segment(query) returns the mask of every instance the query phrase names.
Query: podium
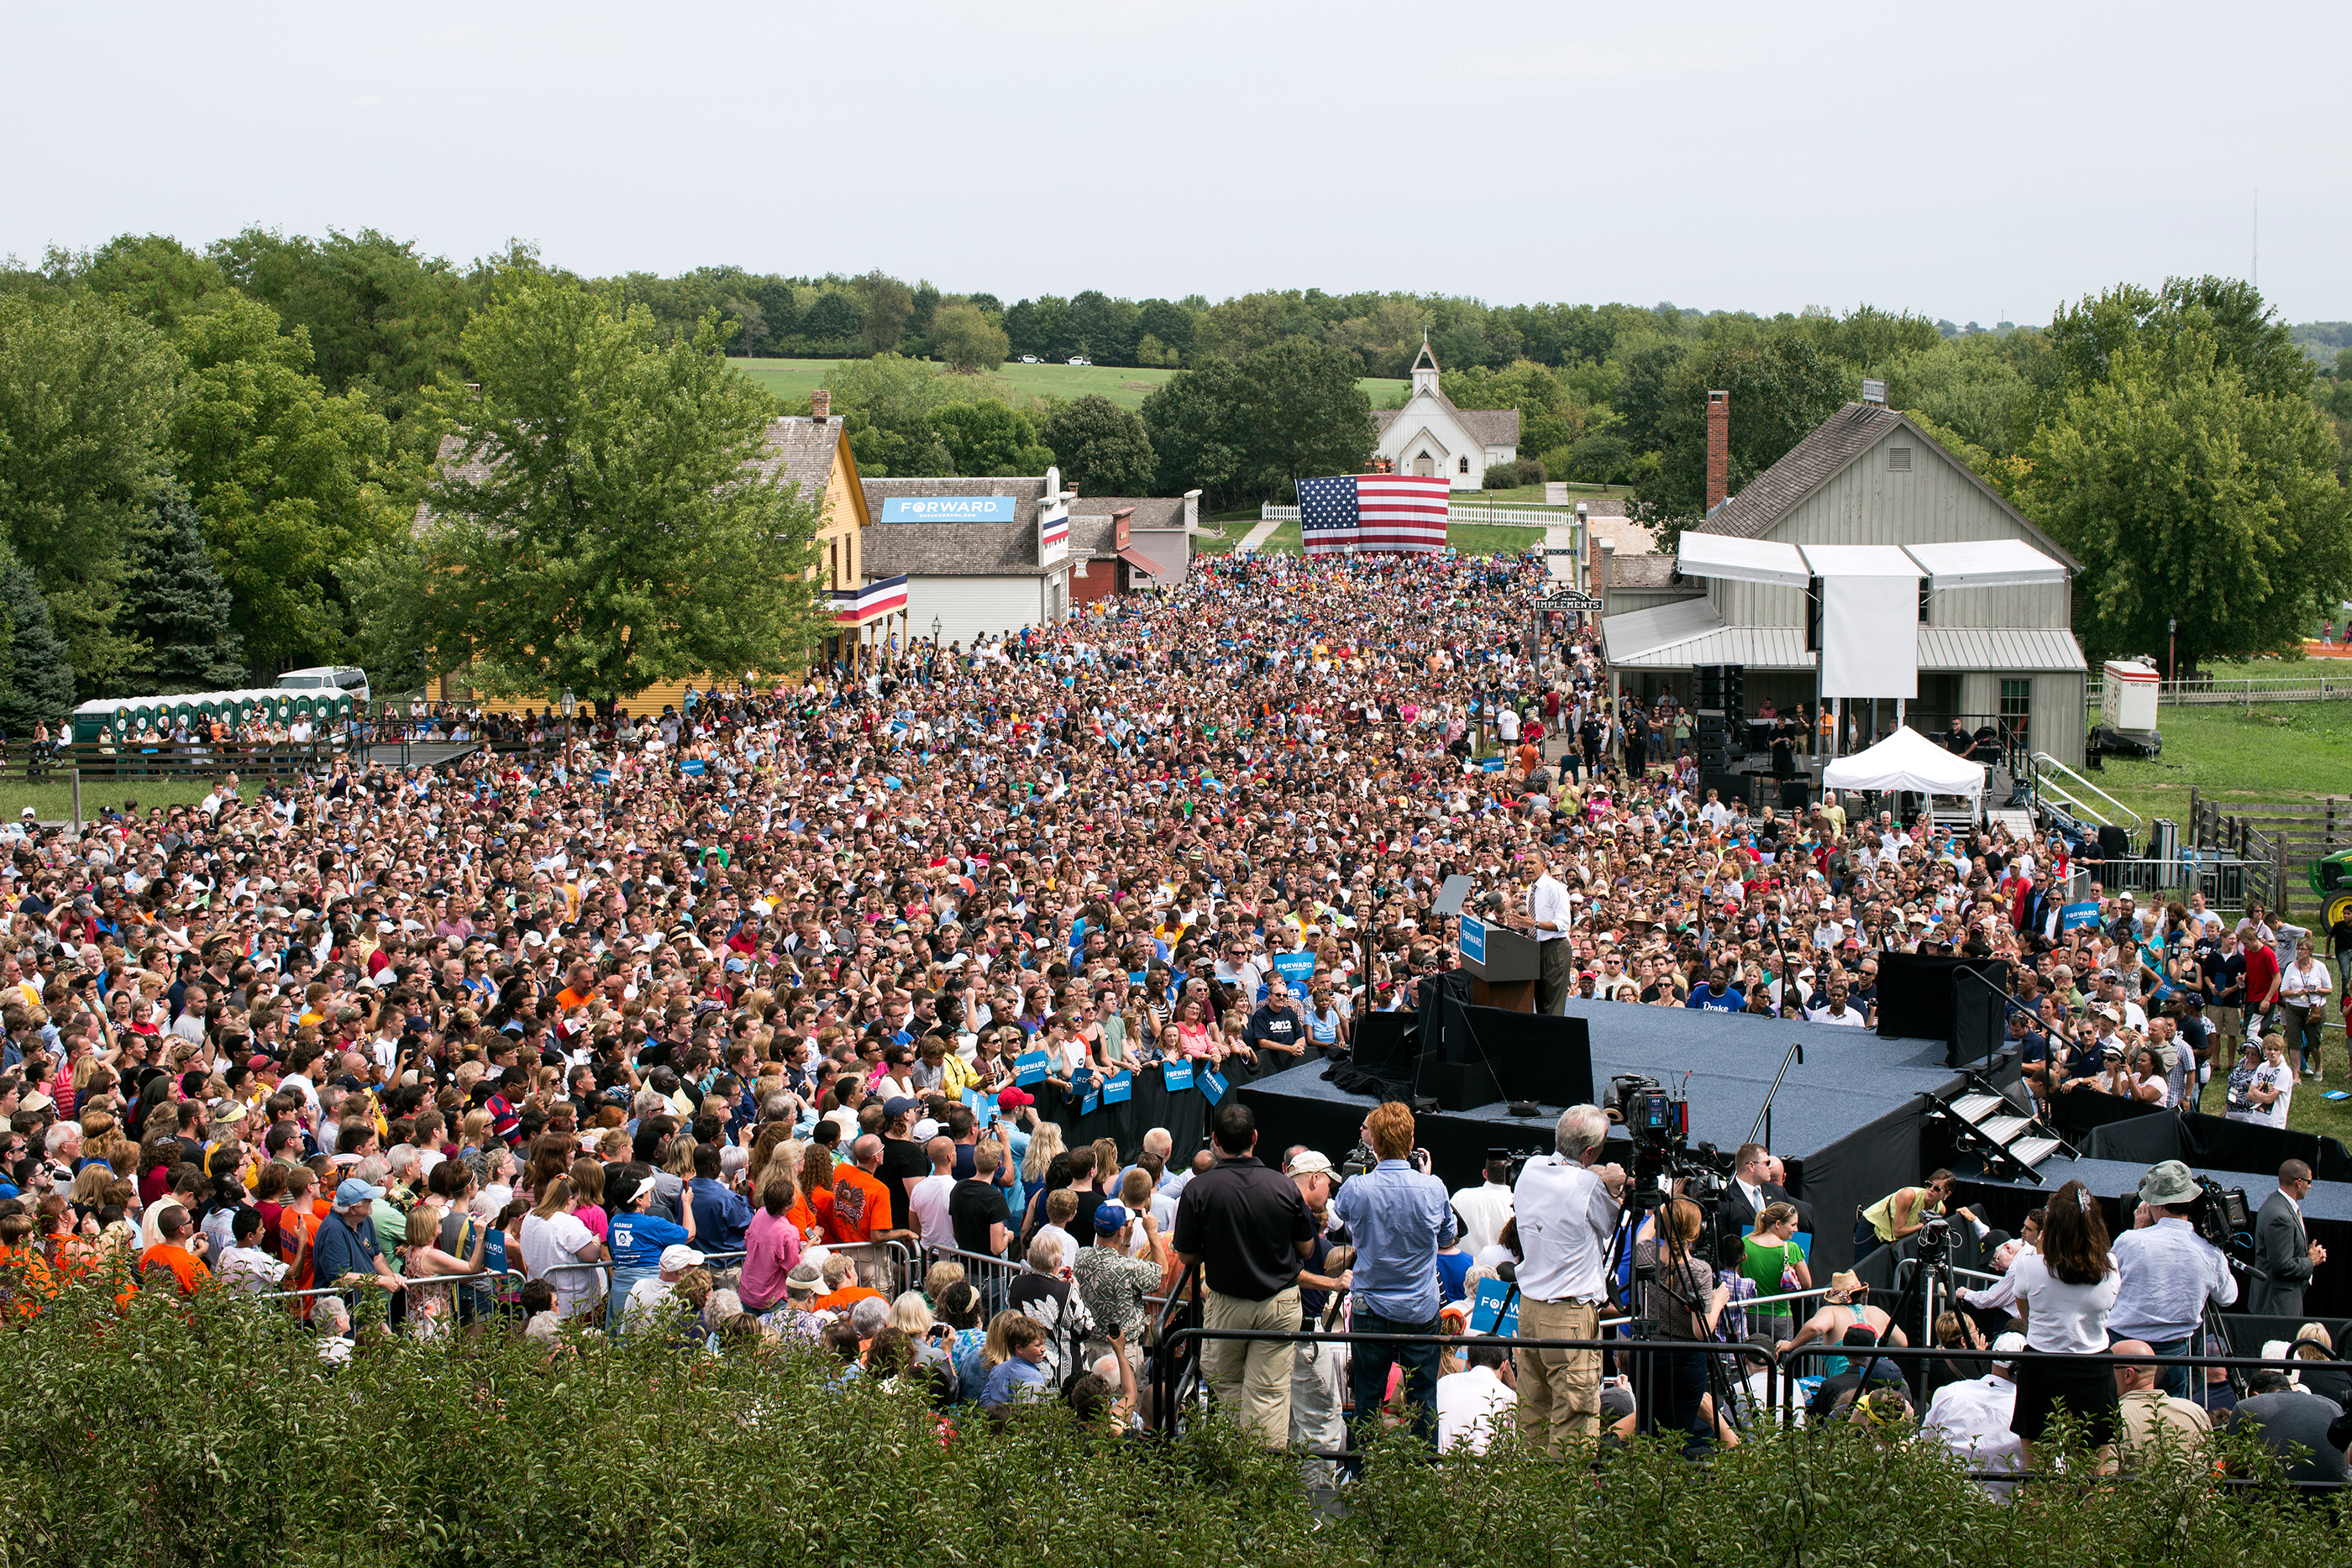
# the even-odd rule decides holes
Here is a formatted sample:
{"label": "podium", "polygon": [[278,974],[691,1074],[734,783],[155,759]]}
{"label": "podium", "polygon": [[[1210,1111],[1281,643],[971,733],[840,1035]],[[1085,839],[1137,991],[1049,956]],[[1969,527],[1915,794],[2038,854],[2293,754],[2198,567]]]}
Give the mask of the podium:
{"label": "podium", "polygon": [[1463,967],[1470,977],[1473,1004],[1530,1014],[1535,1011],[1535,996],[1539,963],[1537,940],[1467,915],[1462,918],[1459,949]]}

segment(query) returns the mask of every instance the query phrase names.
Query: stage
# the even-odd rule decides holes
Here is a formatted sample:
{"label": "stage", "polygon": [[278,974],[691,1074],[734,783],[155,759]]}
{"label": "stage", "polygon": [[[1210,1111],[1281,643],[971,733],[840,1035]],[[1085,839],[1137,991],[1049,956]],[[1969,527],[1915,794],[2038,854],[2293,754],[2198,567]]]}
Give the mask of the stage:
{"label": "stage", "polygon": [[[1570,999],[1566,1013],[1587,1022],[1593,1066],[1590,1097],[1597,1103],[1617,1074],[1645,1073],[1674,1093],[1688,1095],[1691,1142],[1711,1142],[1727,1155],[1747,1138],[1790,1042],[1803,1044],[1806,1061],[1790,1065],[1773,1104],[1770,1148],[1789,1163],[1790,1191],[1812,1206],[1819,1228],[1812,1252],[1816,1278],[1850,1261],[1854,1210],[1921,1176],[1926,1094],[1956,1091],[1963,1075],[1946,1065],[1944,1040],[1883,1039],[1866,1030],[1707,1012]],[[1271,1162],[1294,1143],[1312,1146],[1338,1162],[1355,1145],[1362,1119],[1379,1099],[1336,1089],[1319,1064],[1300,1067],[1236,1089],[1260,1119],[1262,1150]],[[1418,1118],[1416,1136],[1450,1189],[1475,1184],[1487,1149],[1546,1154],[1562,1105],[1547,1103],[1538,1118],[1514,1118],[1501,1101],[1460,1113],[1433,1113]]]}

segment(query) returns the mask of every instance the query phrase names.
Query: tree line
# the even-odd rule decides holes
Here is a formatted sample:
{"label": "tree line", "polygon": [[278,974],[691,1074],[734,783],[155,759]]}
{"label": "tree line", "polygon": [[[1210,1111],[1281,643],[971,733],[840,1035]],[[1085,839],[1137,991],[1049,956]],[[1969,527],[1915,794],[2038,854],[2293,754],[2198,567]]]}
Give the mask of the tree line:
{"label": "tree line", "polygon": [[[1360,467],[1373,446],[1365,377],[1402,374],[1426,334],[1456,405],[1519,412],[1521,459],[1489,482],[1559,478],[1626,485],[1668,532],[1704,508],[1706,392],[1731,391],[1731,487],[1742,487],[1874,377],[1921,425],[2086,562],[2077,622],[2093,654],[2164,650],[2163,623],[2179,620],[2186,662],[2283,647],[2349,589],[2343,482],[2352,442],[2352,345],[2321,365],[2335,323],[2288,328],[2247,284],[2210,277],[2113,288],[2059,308],[2048,328],[1981,331],[1873,308],[1769,316],[1617,304],[1496,306],[1449,297],[1266,291],[1219,301],[957,294],[884,276],[784,277],[730,268],[587,279],[550,266],[525,245],[460,264],[370,229],[309,239],[254,228],[200,248],[149,235],[0,269],[0,724],[16,733],[86,697],[261,683],[296,664],[361,661],[391,690],[425,667],[415,519],[447,486],[435,454],[520,393],[486,363],[487,319],[545,294],[593,303],[565,319],[605,345],[604,374],[671,387],[667,406],[718,420],[705,452],[739,451],[751,415],[787,412],[724,361],[748,352],[833,355],[832,398],[866,475],[1035,474],[1052,464],[1087,495],[1202,494],[1213,512],[1291,497],[1297,477]],[[1010,357],[1095,359],[1176,370],[1137,412],[1103,400],[1026,396],[994,372]],[[775,601],[745,609],[753,628],[694,646],[714,655],[806,637],[806,605]],[[644,673],[651,650],[577,639],[568,684],[604,686]],[[514,644],[478,666],[525,685],[548,675],[550,644]],[[663,589],[659,571],[595,590],[607,605],[642,605]],[[698,360],[719,362],[707,386],[687,373]]]}

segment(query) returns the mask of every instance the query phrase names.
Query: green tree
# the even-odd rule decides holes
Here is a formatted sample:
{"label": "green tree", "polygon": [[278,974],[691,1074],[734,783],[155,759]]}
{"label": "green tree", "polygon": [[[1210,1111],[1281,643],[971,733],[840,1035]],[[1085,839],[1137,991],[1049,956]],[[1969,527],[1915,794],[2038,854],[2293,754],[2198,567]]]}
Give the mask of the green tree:
{"label": "green tree", "polygon": [[123,235],[85,256],[71,258],[71,276],[84,287],[168,333],[184,314],[229,287],[230,281],[215,260],[187,248],[169,236]]}
{"label": "green tree", "polygon": [[47,722],[54,729],[76,704],[76,673],[68,645],[55,631],[49,602],[35,572],[19,561],[0,563],[0,615],[5,619],[6,681],[0,684],[0,725],[13,739],[28,737],[36,722]]}
{"label": "green tree", "polygon": [[284,334],[269,308],[232,290],[184,319],[176,340],[193,372],[173,426],[175,471],[189,489],[234,598],[234,626],[250,660],[267,669],[287,659],[331,658],[340,649],[347,617],[334,570],[339,562],[367,553],[405,523],[403,510],[384,495],[379,468],[389,455],[389,426],[360,391],[331,397],[310,371],[307,330]]}
{"label": "green tree", "polygon": [[1142,416],[1098,394],[1090,394],[1057,406],[1048,417],[1040,434],[1055,455],[1064,480],[1085,495],[1119,497],[1149,495],[1156,476],[1156,458]]}
{"label": "green tree", "polygon": [[[426,392],[443,373],[459,371],[458,337],[471,311],[486,300],[490,282],[500,271],[537,267],[536,255],[520,246],[462,270],[443,257],[421,256],[415,245],[368,228],[349,235],[331,229],[319,241],[250,228],[211,246],[207,253],[239,290],[276,309],[286,330],[305,329],[314,354],[310,368],[331,396],[358,390],[397,427],[421,408]],[[438,435],[421,423],[404,442],[420,454],[428,452]]]}
{"label": "green tree", "polygon": [[1517,447],[1523,455],[1545,454],[1569,445],[1582,434],[1586,421],[1585,411],[1574,402],[1557,376],[1546,365],[1521,359],[1498,371],[1480,367],[1441,373],[1441,389],[1456,406],[1466,410],[1513,409],[1521,414],[1521,431]]}
{"label": "green tree", "polygon": [[940,306],[932,316],[931,335],[935,356],[956,371],[969,373],[995,371],[1010,354],[1010,344],[1006,332],[970,302],[954,302]]}
{"label": "green tree", "polygon": [[1357,385],[1357,355],[1293,337],[1236,360],[1213,361],[1176,375],[1146,399],[1140,413],[1159,463],[1160,494],[1175,494],[1198,486],[1217,507],[1252,499],[1282,500],[1294,497],[1297,478],[1356,472],[1370,455],[1373,446],[1369,400]]}
{"label": "green tree", "polygon": [[970,382],[944,376],[934,365],[887,353],[838,364],[824,381],[841,415],[861,473],[872,477],[939,476],[955,472],[948,449],[929,423],[931,411],[973,393]]}
{"label": "green tree", "polygon": [[71,665],[92,694],[128,665],[136,650],[135,638],[117,626],[130,566],[127,545],[137,534],[169,457],[171,423],[183,397],[184,361],[155,329],[104,299],[85,292],[41,302],[17,292],[0,296],[0,532],[24,569],[34,572],[47,596],[56,633],[70,649]]}
{"label": "green tree", "polygon": [[2080,560],[2074,626],[2094,661],[2121,654],[2166,654],[2168,624],[2177,619],[2179,657],[2187,671],[2207,659],[2253,654],[2295,645],[2318,611],[2352,588],[2352,545],[2332,434],[2301,392],[2263,394],[2237,361],[2226,329],[2189,319],[2114,347],[2097,380],[2073,392],[2026,449],[2025,508]]}
{"label": "green tree", "polygon": [[457,460],[440,466],[428,497],[435,517],[414,557],[377,555],[390,590],[419,593],[434,664],[445,669],[471,659],[471,683],[491,692],[541,696],[565,687],[595,700],[627,697],[656,682],[721,672],[797,668],[830,618],[814,600],[816,499],[758,471],[770,400],[723,356],[724,338],[714,315],[689,338],[662,342],[650,312],[557,279],[524,278],[502,285],[497,303],[467,327],[461,348],[482,379],[478,400],[446,381],[436,392],[433,409],[458,431]]}
{"label": "green tree", "polygon": [[1639,495],[1671,518],[1696,518],[1706,508],[1706,405],[1710,389],[1729,392],[1729,490],[1735,494],[1836,412],[1854,390],[1858,377],[1794,333],[1769,333],[1720,339],[1677,365],[1671,398],[1660,423],[1664,444],[1658,473],[1640,485]]}
{"label": "green tree", "polygon": [[856,296],[838,288],[822,293],[802,315],[799,333],[813,350],[821,348],[835,352],[845,351],[864,332],[866,313]]}
{"label": "green tree", "polygon": [[2250,392],[2258,396],[2305,396],[2316,368],[2292,333],[2247,282],[2208,276],[2195,279],[2169,278],[2159,292],[2124,284],[2059,310],[2047,335],[2059,373],[2047,402],[2051,408],[2074,392],[2107,378],[2127,350],[2152,338],[2162,339],[2194,330],[2211,334],[2218,362],[2237,371]]}
{"label": "green tree", "polygon": [[1039,475],[1055,463],[1055,452],[1041,442],[1032,419],[1000,402],[987,400],[945,404],[931,411],[928,423],[947,449],[950,474],[981,476]]}
{"label": "green tree", "polygon": [[2021,433],[2017,428],[2019,415],[2031,401],[2032,388],[2000,340],[1980,333],[1934,347],[1904,351],[1883,365],[1890,404],[1943,429],[1958,433],[1967,442],[1998,456],[2014,452]]}
{"label": "green tree", "polygon": [[161,491],[148,528],[135,547],[125,625],[141,642],[141,650],[131,668],[115,683],[123,695],[233,690],[247,681],[240,642],[232,627],[232,596],[205,543],[197,509],[181,488],[174,485]]}
{"label": "green tree", "polygon": [[857,285],[866,300],[864,331],[866,343],[878,353],[896,350],[914,312],[913,294],[905,284],[877,270],[859,279]]}

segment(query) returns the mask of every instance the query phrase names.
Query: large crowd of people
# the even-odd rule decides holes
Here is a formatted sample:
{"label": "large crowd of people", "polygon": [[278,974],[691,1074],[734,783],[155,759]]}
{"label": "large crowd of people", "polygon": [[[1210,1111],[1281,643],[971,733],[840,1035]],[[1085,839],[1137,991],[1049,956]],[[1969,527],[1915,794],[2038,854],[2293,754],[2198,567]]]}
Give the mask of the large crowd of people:
{"label": "large crowd of people", "polygon": [[[121,801],[77,829],[24,821],[0,839],[0,1113],[10,1119],[0,1249],[32,1306],[64,1276],[113,1265],[141,1289],[238,1289],[281,1297],[334,1357],[352,1354],[355,1320],[399,1333],[620,1334],[687,1311],[695,1338],[806,1338],[858,1369],[925,1379],[944,1396],[999,1406],[1046,1388],[1132,1416],[1157,1305],[1203,1260],[1213,1323],[1279,1328],[1354,1320],[1402,1333],[1466,1321],[1481,1282],[1517,1272],[1522,1328],[1573,1337],[1594,1322],[1599,1261],[1557,1241],[1562,1222],[1610,1201],[1591,1127],[1563,1128],[1560,1162],[1448,1194],[1409,1163],[1411,1127],[1367,1124],[1378,1166],[1342,1182],[1329,1151],[1293,1149],[1252,1169],[1254,1129],[1229,1101],[1209,1147],[1071,1140],[1076,1105],[1118,1072],[1170,1062],[1242,1081],[1343,1050],[1364,1011],[1410,1009],[1456,957],[1438,885],[1465,874],[1480,906],[1546,940],[1548,995],[1867,1025],[1885,952],[1958,952],[2014,958],[2036,1090],[2192,1104],[2218,1074],[2234,1113],[2284,1124],[2293,1073],[2230,1071],[2232,1043],[2326,1012],[2326,986],[2278,995],[2298,934],[2263,916],[2097,895],[2098,919],[2061,928],[2060,899],[2083,845],[1937,823],[1852,798],[1751,813],[1702,791],[1682,726],[1613,702],[1597,636],[1554,615],[1539,650],[1528,630],[1539,561],[1209,557],[1178,591],[1098,604],[1062,626],[869,658],[791,685],[694,692],[676,709],[509,717],[457,709],[404,716],[405,733],[519,743],[438,767],[388,767],[354,744],[321,769],[163,809]],[[1341,1448],[1345,1412],[1383,1403],[1437,1441],[1469,1440],[1507,1404],[1538,1443],[1597,1427],[1604,1396],[1596,1364],[1548,1353],[1372,1356],[1264,1343],[1212,1352],[1211,1381],[1272,1441]],[[1743,1155],[1741,1249],[1675,1298],[1694,1331],[1809,1280],[1761,1150]],[[1696,1364],[1671,1373],[1675,1417],[1702,1445],[1727,1424]],[[1684,1214],[1669,1208],[1644,1243],[1688,1263]]]}

